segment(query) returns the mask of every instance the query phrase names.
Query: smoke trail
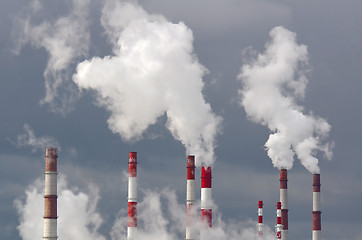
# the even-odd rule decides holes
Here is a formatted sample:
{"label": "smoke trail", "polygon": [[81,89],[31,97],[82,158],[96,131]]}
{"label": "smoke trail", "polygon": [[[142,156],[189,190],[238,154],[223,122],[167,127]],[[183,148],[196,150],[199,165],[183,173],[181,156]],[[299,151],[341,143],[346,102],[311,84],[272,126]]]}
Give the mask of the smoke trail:
{"label": "smoke trail", "polygon": [[329,143],[322,143],[329,133],[331,126],[327,123],[325,119],[315,116],[311,113],[308,115],[303,113],[303,108],[297,104],[297,100],[303,99],[306,87],[308,81],[306,77],[308,61],[308,57],[307,46],[296,44],[296,34],[282,27],[276,27],[270,31],[271,40],[266,45],[266,49],[264,53],[260,53],[255,59],[243,65],[238,78],[243,83],[243,89],[239,93],[241,100],[240,105],[243,106],[249,118],[253,121],[268,127],[272,131],[265,145],[268,155],[272,160],[274,167],[290,169],[292,167],[295,153],[302,163],[310,172],[315,173],[319,172],[318,160],[315,155],[319,151],[324,152],[327,158],[331,160],[332,154],[331,148],[333,144]]}
{"label": "smoke trail", "polygon": [[61,149],[59,143],[55,138],[47,136],[37,137],[33,129],[28,124],[24,124],[24,129],[25,133],[17,136],[17,140],[15,142],[9,139],[7,140],[10,142],[14,145],[18,147],[26,147],[30,146],[32,149],[33,153],[39,150],[43,151],[44,150],[46,146],[51,146],[56,148]]}
{"label": "smoke trail", "polygon": [[[58,220],[58,234],[62,239],[95,240],[105,240],[106,238],[98,233],[98,230],[103,221],[100,216],[96,211],[96,206],[99,199],[99,192],[97,188],[91,185],[89,188],[89,193],[78,192],[70,189],[68,186],[64,175],[60,175],[58,186],[59,197],[58,200],[58,210],[61,214]],[[27,240],[42,239],[43,233],[43,204],[39,204],[44,201],[44,181],[37,179],[34,183],[30,185],[26,191],[26,196],[25,200],[19,198],[14,201],[14,204],[20,217],[20,223],[17,228],[22,239]]]}
{"label": "smoke trail", "polygon": [[177,24],[173,24],[160,15],[151,15],[146,12],[136,3],[128,3],[110,0],[105,3],[102,14],[102,23],[113,46],[113,55],[102,58],[96,57],[79,64],[73,79],[80,89],[96,90],[97,96],[97,103],[108,110],[111,114],[108,123],[109,127],[114,133],[118,133],[123,139],[128,141],[140,139],[148,127],[156,122],[163,115],[167,116],[167,126],[174,138],[181,141],[189,153],[197,155],[199,166],[203,161],[210,165],[214,159],[215,138],[219,130],[221,118],[214,114],[209,104],[205,102],[202,92],[203,86],[202,76],[208,71],[198,61],[193,51],[193,38],[192,31],[181,22]]}
{"label": "smoke trail", "polygon": [[[48,52],[49,58],[44,74],[46,92],[44,97],[40,102],[41,106],[45,104],[49,105],[51,111],[65,114],[70,111],[74,102],[78,98],[78,94],[74,84],[70,81],[71,72],[70,67],[79,58],[86,55],[88,51],[89,45],[88,20],[87,20],[89,0],[72,0],[71,10],[68,16],[60,17],[55,21],[45,20],[40,24],[33,24],[33,19],[42,10],[45,12],[50,9],[43,9],[43,6],[39,0],[33,0],[29,5],[28,9],[24,10],[21,14],[15,21],[13,35],[16,45],[14,52],[18,54],[23,46],[29,43],[37,48],[43,48]],[[63,90],[60,96],[59,90]]]}

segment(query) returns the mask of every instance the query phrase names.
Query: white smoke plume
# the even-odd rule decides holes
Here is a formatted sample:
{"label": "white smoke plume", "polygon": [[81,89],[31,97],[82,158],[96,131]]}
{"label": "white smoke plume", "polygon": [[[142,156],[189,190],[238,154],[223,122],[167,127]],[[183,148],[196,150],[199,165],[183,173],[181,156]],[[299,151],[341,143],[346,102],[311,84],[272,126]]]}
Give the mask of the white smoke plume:
{"label": "white smoke plume", "polygon": [[[175,240],[180,238],[176,237],[184,233],[185,229],[184,218],[185,217],[183,205],[177,203],[175,192],[168,189],[162,189],[159,194],[157,191],[146,190],[143,200],[138,203],[137,215],[138,221],[138,239],[150,240],[154,239],[167,240]],[[111,234],[112,240],[127,239],[127,213],[125,210],[121,210],[118,218],[113,225]],[[164,214],[170,214],[168,219]],[[164,205],[161,204],[162,201]]]}
{"label": "white smoke plume", "polygon": [[[15,19],[13,37],[16,42],[16,46],[14,52],[18,54],[23,46],[29,43],[37,48],[42,48],[46,50],[49,56],[46,68],[44,72],[45,84],[45,96],[40,102],[41,106],[45,104],[49,105],[51,111],[63,114],[63,115],[70,111],[74,102],[78,97],[78,92],[71,80],[71,76],[72,72],[70,68],[80,57],[84,57],[88,51],[90,40],[88,29],[88,10],[89,0],[78,0],[66,1],[71,3],[69,7],[70,11],[68,15],[60,17],[55,20],[43,20],[40,24],[34,23],[33,17],[40,15],[41,11],[46,12],[50,9],[43,8],[42,0],[32,0],[27,9],[22,12],[20,16]],[[58,94],[61,89],[63,94]]]}
{"label": "white smoke plume", "polygon": [[61,149],[59,142],[54,138],[49,136],[45,136],[37,137],[34,131],[29,124],[24,124],[24,129],[25,133],[18,135],[16,141],[11,141],[13,140],[8,139],[11,143],[18,147],[31,147],[33,153],[37,152],[39,150],[43,152],[45,148],[50,146],[56,148],[60,151]]}
{"label": "white smoke plume", "polygon": [[[68,185],[65,175],[60,174],[58,180],[58,237],[65,240],[103,240],[108,239],[98,231],[104,222],[97,210],[97,204],[100,198],[98,187],[90,184],[88,192],[79,191],[77,187]],[[180,204],[177,200],[176,192],[169,188],[165,188],[156,191],[148,189],[143,191],[143,200],[138,202],[138,240],[176,240],[185,238],[185,203]],[[39,178],[26,189],[25,198],[17,198],[14,203],[20,218],[18,228],[22,240],[26,240],[41,239],[43,232],[43,224],[44,198],[44,181]],[[256,222],[251,220],[245,221],[230,220],[226,222],[223,221],[216,205],[213,205],[213,228],[203,232],[202,240],[212,239],[215,240],[244,240],[255,239],[257,235]],[[127,240],[127,209],[121,209],[118,216],[114,222],[110,234],[110,239],[115,240]],[[270,240],[275,239],[274,234],[269,226],[264,225],[264,240]],[[200,216],[194,221],[194,226],[199,233],[201,227]],[[200,202],[195,205],[195,209],[200,209]],[[111,220],[107,223],[111,225]],[[198,211],[198,217],[201,213]]]}
{"label": "white smoke plume", "polygon": [[124,140],[133,141],[140,139],[149,126],[155,124],[161,116],[167,115],[167,126],[175,139],[180,140],[187,150],[187,154],[197,155],[198,165],[202,163],[212,164],[214,157],[215,138],[220,128],[221,118],[214,114],[209,104],[205,102],[202,92],[203,88],[202,78],[207,71],[205,67],[201,65],[193,52],[193,38],[192,31],[182,22],[175,24],[170,22],[161,15],[152,15],[145,12],[137,2],[122,2],[114,0],[107,0],[102,12],[102,23],[113,46],[113,55],[104,57],[94,57],[90,60],[79,64],[73,79],[80,89],[94,90],[97,95],[97,103],[111,113],[108,123],[109,127],[114,133],[118,133]]}
{"label": "white smoke plume", "polygon": [[274,166],[278,168],[284,168],[288,169],[292,168],[295,154],[299,159],[306,169],[313,173],[317,173],[320,171],[316,155],[318,151],[322,151],[329,160],[332,156],[331,148],[334,144],[322,142],[327,137],[331,127],[325,119],[316,116],[311,113],[307,114],[303,113],[304,109],[296,102],[304,97],[306,87],[308,81],[306,74],[308,71],[308,53],[306,45],[298,45],[296,41],[296,34],[282,27],[276,27],[270,31],[271,40],[266,45],[266,50],[262,53],[258,54],[255,58],[242,66],[238,79],[242,82],[243,87],[239,92],[241,100],[240,103],[244,108],[249,118],[253,121],[268,127],[272,131],[265,145],[268,155],[272,160]]}
{"label": "white smoke plume", "polygon": [[[89,186],[89,192],[85,193],[68,187],[66,179],[63,175],[59,175],[58,186],[58,212],[59,216],[58,221],[58,234],[61,239],[68,240],[105,240],[105,237],[97,232],[103,221],[101,217],[96,210],[96,206],[99,199],[99,192],[98,188],[92,185]],[[43,233],[43,223],[44,203],[44,188],[44,181],[37,179],[34,183],[30,185],[26,191],[26,199],[17,198],[14,203],[20,217],[20,223],[17,228],[22,239],[27,240],[42,239]]]}
{"label": "white smoke plume", "polygon": [[[157,192],[146,189],[143,200],[138,203],[138,232],[137,239],[148,240],[176,240],[185,238],[185,211],[186,213],[185,204],[178,203],[175,191],[165,188]],[[201,240],[206,240],[210,239],[215,240],[243,240],[256,239],[257,233],[256,226],[256,222],[251,220],[242,222],[238,221],[229,221],[226,223],[222,220],[220,215],[217,210],[216,204],[213,208],[213,227],[203,232]],[[119,216],[112,228],[111,237],[112,240],[127,240],[127,211],[124,209],[120,211]],[[264,225],[264,240],[275,240],[275,235],[271,229],[266,225]],[[196,229],[201,230],[201,223],[199,217],[193,224]],[[195,208],[200,209],[200,204],[196,204]]]}

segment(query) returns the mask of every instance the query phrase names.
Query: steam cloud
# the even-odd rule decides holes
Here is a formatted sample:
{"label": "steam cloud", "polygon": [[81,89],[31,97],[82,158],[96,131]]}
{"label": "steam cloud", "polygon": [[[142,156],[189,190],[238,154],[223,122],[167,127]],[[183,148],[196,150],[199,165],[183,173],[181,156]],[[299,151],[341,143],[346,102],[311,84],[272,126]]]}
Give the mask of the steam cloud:
{"label": "steam cloud", "polygon": [[[100,197],[98,189],[95,185],[90,185],[88,193],[79,191],[75,186],[69,187],[65,175],[60,174],[58,185],[58,210],[59,214],[58,223],[58,235],[63,239],[71,240],[75,239],[80,240],[103,240],[107,239],[99,230],[103,222],[101,215],[97,211],[96,207]],[[157,192],[150,190],[144,190],[144,197],[142,201],[138,203],[138,239],[147,240],[175,240],[184,238],[185,230],[185,205],[177,202],[177,197],[175,191],[165,188]],[[34,183],[30,185],[26,191],[26,195],[25,199],[19,198],[13,202],[20,216],[20,223],[18,226],[19,234],[23,240],[41,239],[43,232],[43,204],[38,204],[44,201],[44,181],[38,178]],[[233,221],[226,223],[222,221],[215,205],[213,228],[206,232],[203,239],[223,240],[227,239],[234,240],[240,240],[254,239],[256,235],[256,222],[252,221],[239,222]],[[122,208],[117,218],[114,223],[110,233],[111,240],[127,240],[127,210]],[[264,225],[264,240],[270,240],[275,239],[273,231],[266,225]],[[195,221],[195,228],[200,229],[201,222]]]}
{"label": "steam cloud", "polygon": [[214,114],[209,104],[205,102],[202,94],[203,84],[202,77],[208,70],[199,63],[193,51],[193,38],[192,31],[181,22],[175,25],[162,16],[148,14],[136,3],[130,3],[110,0],[105,3],[102,13],[102,23],[113,46],[113,56],[95,57],[79,64],[73,79],[80,89],[94,90],[97,94],[97,103],[109,111],[111,115],[108,121],[109,128],[127,141],[138,140],[150,125],[155,124],[161,116],[167,115],[167,126],[174,138],[181,141],[188,153],[197,155],[198,165],[202,163],[212,164],[214,157],[215,138],[220,128],[221,118]]}
{"label": "steam cloud", "polygon": [[[183,239],[185,236],[185,205],[177,202],[176,193],[168,188],[164,188],[159,192],[148,190],[145,191],[144,201],[138,203],[138,239],[147,240],[172,240]],[[206,240],[210,239],[217,240],[223,240],[227,239],[232,240],[242,240],[253,239],[257,236],[256,227],[256,222],[250,221],[251,220],[243,222],[231,221],[226,223],[222,221],[221,217],[218,213],[216,205],[213,209],[213,216],[214,220],[213,224],[213,228],[204,231],[201,240]],[[126,211],[121,209],[120,214],[121,216],[116,220],[111,232],[112,240],[120,239],[123,240],[127,240],[127,217],[124,218]],[[266,225],[264,227],[264,240],[270,240],[275,239],[273,231]],[[199,230],[201,226],[200,218],[194,222],[194,227]],[[194,207],[199,209],[200,205]]]}
{"label": "steam cloud", "polygon": [[[72,71],[70,70],[71,64],[75,64],[77,59],[87,54],[89,46],[88,20],[87,20],[89,0],[72,0],[70,7],[71,11],[68,16],[61,17],[54,21],[44,21],[40,24],[33,24],[33,18],[36,13],[38,16],[43,7],[42,3],[38,0],[33,0],[29,6],[15,22],[15,27],[13,33],[13,37],[17,43],[14,52],[18,54],[23,46],[29,43],[37,48],[43,48],[48,52],[49,56],[48,62],[44,72],[45,84],[45,88],[46,92],[44,98],[39,102],[43,105],[47,103],[52,111],[60,113],[64,115],[71,110],[74,102],[78,97],[77,90],[71,80]],[[62,94],[59,94],[60,89],[63,89]]]}
{"label": "steam cloud", "polygon": [[[105,240],[106,238],[97,232],[103,221],[101,217],[96,211],[96,206],[99,199],[98,189],[91,184],[89,188],[89,193],[79,192],[68,187],[67,182],[64,175],[60,175],[58,183],[58,210],[61,214],[58,220],[58,234],[62,239],[93,240]],[[44,205],[39,203],[44,202],[44,181],[37,179],[26,191],[26,200],[18,198],[13,202],[20,216],[20,223],[17,228],[22,239],[27,240],[42,239],[43,233],[43,211]]]}
{"label": "steam cloud", "polygon": [[48,146],[51,146],[59,149],[60,151],[60,145],[58,141],[55,138],[47,136],[37,137],[33,129],[28,124],[24,124],[24,129],[25,133],[23,134],[18,135],[17,138],[16,142],[9,140],[11,143],[18,147],[31,147],[33,153],[39,150],[42,151]]}
{"label": "steam cloud", "polygon": [[325,119],[315,116],[311,113],[308,115],[303,113],[304,108],[297,104],[297,100],[304,98],[306,86],[308,81],[306,77],[308,61],[308,57],[307,46],[296,44],[296,34],[282,27],[276,27],[270,31],[271,41],[267,43],[265,52],[259,54],[252,60],[242,66],[238,79],[242,82],[243,88],[238,92],[241,99],[240,105],[244,107],[248,117],[253,121],[268,127],[272,131],[265,145],[268,155],[272,160],[274,167],[290,169],[292,167],[295,153],[306,169],[313,173],[317,173],[320,171],[316,154],[319,151],[323,152],[329,160],[332,156],[332,143],[323,143],[331,128]]}
{"label": "steam cloud", "polygon": [[[101,58],[95,57],[79,64],[73,79],[80,89],[93,90],[97,93],[97,103],[112,113],[108,120],[109,128],[126,140],[139,140],[150,125],[155,124],[161,116],[167,115],[167,126],[173,136],[184,144],[188,153],[197,155],[197,164],[212,164],[214,157],[215,138],[220,128],[221,118],[213,113],[210,105],[206,103],[202,94],[203,84],[202,78],[208,70],[199,63],[193,51],[193,33],[183,23],[173,24],[162,16],[148,14],[136,3],[128,3],[111,0],[106,0],[102,15],[102,24],[113,46],[113,55]],[[72,0],[73,6],[71,13],[53,23],[45,22],[39,25],[32,25],[30,16],[43,8],[39,1],[33,1],[30,13],[18,21],[21,30],[17,52],[28,42],[39,48],[45,48],[49,54],[49,61],[44,73],[46,84],[46,94],[41,103],[50,105],[53,110],[63,113],[67,112],[76,95],[74,91],[70,91],[68,96],[63,95],[60,103],[56,102],[60,87],[72,89],[69,81],[70,67],[79,58],[87,54],[89,43],[88,23],[86,11],[89,0]],[[103,220],[96,210],[99,194],[93,186],[88,194],[69,189],[64,178],[60,178],[58,187],[59,191],[59,211],[62,215],[59,219],[59,234],[64,239],[86,239],[105,240],[104,236],[98,232]],[[146,191],[144,200],[139,203],[139,221],[143,224],[140,228],[141,239],[149,240],[156,239],[178,239],[184,235],[185,206],[177,202],[175,193],[169,190],[162,190],[161,193]],[[40,239],[42,235],[43,218],[43,209],[39,202],[43,202],[43,183],[39,180],[28,188],[25,201],[17,198],[15,205],[20,215],[19,231],[23,240]],[[207,239],[250,239],[256,235],[255,222],[225,224],[218,215],[215,207],[215,221],[213,227],[207,234]],[[112,239],[125,239],[127,217],[121,217],[116,221],[111,234]],[[246,82],[251,79],[254,66],[248,65],[243,67],[242,79]],[[307,152],[316,149],[309,145],[314,141],[307,141],[294,150]],[[274,239],[272,231],[265,226],[265,240]],[[160,204],[162,199],[167,202],[167,216]],[[308,119],[317,120],[324,124],[328,132],[330,127],[324,120],[309,117]],[[297,90],[300,86],[299,80],[288,83]],[[29,132],[23,139],[30,139]]]}

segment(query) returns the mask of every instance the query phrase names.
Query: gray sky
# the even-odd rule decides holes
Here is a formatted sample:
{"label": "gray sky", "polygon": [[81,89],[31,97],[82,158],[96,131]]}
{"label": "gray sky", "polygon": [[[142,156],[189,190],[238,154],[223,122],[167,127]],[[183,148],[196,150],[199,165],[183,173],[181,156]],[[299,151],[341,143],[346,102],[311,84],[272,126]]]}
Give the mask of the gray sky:
{"label": "gray sky", "polygon": [[[275,204],[279,198],[279,172],[273,166],[264,149],[270,130],[266,127],[248,120],[245,111],[238,103],[238,90],[242,86],[237,77],[243,64],[242,50],[250,46],[259,53],[265,51],[264,44],[270,40],[269,33],[273,27],[282,26],[296,34],[297,43],[308,46],[310,70],[304,99],[298,102],[307,114],[311,112],[325,119],[332,127],[327,140],[335,143],[331,162],[319,154],[322,186],[322,231],[325,239],[361,239],[362,212],[357,205],[362,196],[361,157],[362,115],[360,106],[362,85],[362,57],[361,1],[250,1],[238,0],[217,1],[211,0],[179,1],[146,0],[139,3],[149,14],[161,14],[173,23],[183,22],[193,33],[193,52],[201,64],[209,70],[203,77],[204,85],[202,93],[215,114],[223,118],[221,125],[222,131],[216,136],[215,161],[213,175],[213,196],[224,221],[256,219],[257,201],[263,200],[265,204],[264,222],[272,227],[275,223]],[[175,190],[179,204],[184,204],[186,163],[185,147],[173,137],[165,125],[167,119],[164,115],[144,133],[139,141],[127,142],[109,129],[107,123],[110,112],[97,105],[95,91],[83,91],[78,95],[76,86],[71,80],[59,90],[59,95],[68,99],[75,97],[74,101],[69,101],[70,111],[64,114],[54,113],[50,105],[38,103],[46,96],[44,73],[49,59],[47,51],[29,43],[24,45],[17,55],[13,53],[16,48],[16,19],[30,14],[25,9],[30,1],[20,0],[2,0],[0,4],[0,109],[1,113],[0,130],[0,228],[1,240],[21,240],[17,228],[19,216],[14,205],[14,199],[25,199],[25,189],[38,178],[43,178],[44,164],[43,144],[34,147],[18,141],[18,136],[32,132],[38,140],[60,144],[59,171],[67,176],[69,185],[78,187],[79,191],[87,192],[90,181],[99,187],[101,197],[98,202],[97,211],[105,221],[98,231],[110,240],[109,233],[119,210],[126,207],[126,183],[121,172],[127,170],[128,151],[137,151],[139,156],[139,188],[158,190],[167,187]],[[291,239],[310,239],[312,224],[312,176],[296,159],[293,167],[289,172],[289,230]],[[89,51],[80,52],[70,63],[65,74],[72,76],[76,71],[77,64],[87,59],[112,55],[112,45],[108,39],[100,20],[102,4],[92,0],[85,32],[89,32]],[[45,3],[42,10],[32,15],[33,24],[39,24],[45,20],[51,22],[71,12],[71,5],[57,1],[53,3]],[[141,191],[140,200],[145,195]]]}

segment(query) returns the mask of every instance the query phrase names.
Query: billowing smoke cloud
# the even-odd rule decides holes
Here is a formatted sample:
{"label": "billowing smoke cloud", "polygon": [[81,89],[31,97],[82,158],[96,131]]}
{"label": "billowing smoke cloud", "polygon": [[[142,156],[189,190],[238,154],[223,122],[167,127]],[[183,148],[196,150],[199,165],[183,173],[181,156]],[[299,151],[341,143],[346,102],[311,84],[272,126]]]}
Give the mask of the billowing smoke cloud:
{"label": "billowing smoke cloud", "polygon": [[25,133],[18,135],[16,141],[11,141],[13,140],[8,139],[11,143],[18,147],[31,147],[33,153],[39,150],[43,152],[45,148],[50,146],[53,147],[58,148],[59,151],[61,148],[59,142],[54,138],[49,136],[45,136],[37,137],[34,131],[29,124],[24,124],[24,129]]}
{"label": "billowing smoke cloud", "polygon": [[[48,9],[44,9],[40,0],[33,0],[21,16],[16,19],[13,33],[13,37],[16,42],[15,54],[18,54],[23,46],[29,43],[37,48],[44,48],[49,55],[49,57],[46,68],[44,72],[45,84],[45,88],[46,92],[44,98],[39,102],[43,105],[47,103],[52,111],[64,114],[70,111],[74,102],[78,97],[78,92],[71,80],[71,65],[76,63],[76,60],[86,55],[88,51],[89,45],[88,20],[87,20],[89,0],[72,0],[71,3],[69,15],[61,17],[55,20],[45,20],[39,24],[34,23],[35,15],[39,16],[41,11],[48,11]],[[62,90],[61,94],[58,93]]]}
{"label": "billowing smoke cloud", "polygon": [[77,72],[73,78],[75,83],[82,89],[96,90],[98,105],[107,109],[111,114],[108,123],[109,127],[113,132],[121,135],[124,140],[130,141],[139,140],[149,126],[156,123],[161,116],[167,115],[167,126],[175,139],[180,140],[190,154],[197,155],[198,165],[202,163],[211,164],[214,159],[215,138],[219,130],[221,118],[214,114],[209,104],[205,102],[202,92],[203,88],[202,76],[208,71],[201,65],[193,52],[193,38],[192,31],[181,22],[176,24],[170,22],[162,16],[148,14],[136,3],[130,3],[110,0],[105,3],[102,13],[102,23],[113,46],[113,56],[95,57],[78,65]]}
{"label": "billowing smoke cloud", "polygon": [[[88,193],[81,192],[68,187],[64,175],[60,175],[58,183],[58,213],[60,213],[60,217],[58,219],[58,235],[63,239],[70,240],[74,239],[81,240],[105,240],[106,238],[97,232],[103,221],[101,217],[96,210],[96,206],[99,199],[98,189],[94,186],[90,184]],[[37,179],[26,191],[26,199],[17,198],[14,203],[20,217],[20,223],[17,228],[22,239],[27,240],[42,239],[43,233],[43,217],[44,205],[40,203],[44,202],[44,181]]]}
{"label": "billowing smoke cloud", "polygon": [[323,142],[332,127],[324,119],[316,116],[311,113],[308,115],[303,112],[304,108],[297,104],[297,100],[302,99],[304,96],[307,83],[306,73],[308,72],[308,57],[307,46],[296,44],[296,34],[282,27],[276,27],[270,31],[271,41],[267,43],[265,52],[259,54],[254,59],[243,65],[240,73],[238,79],[242,81],[243,87],[239,92],[241,100],[240,104],[243,106],[248,116],[251,120],[266,126],[272,131],[265,145],[268,155],[272,160],[274,167],[290,169],[292,167],[295,153],[302,163],[310,172],[315,173],[319,172],[318,160],[315,155],[319,151],[323,152],[329,160],[332,156],[331,148],[333,144]]}

